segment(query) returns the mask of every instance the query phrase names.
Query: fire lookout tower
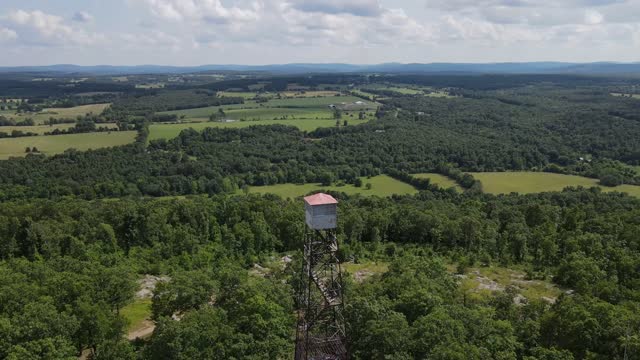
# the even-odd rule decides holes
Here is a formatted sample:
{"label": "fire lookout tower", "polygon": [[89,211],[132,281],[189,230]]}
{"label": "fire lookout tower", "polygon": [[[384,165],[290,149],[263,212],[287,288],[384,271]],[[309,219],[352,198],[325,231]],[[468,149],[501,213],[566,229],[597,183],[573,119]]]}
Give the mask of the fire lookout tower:
{"label": "fire lookout tower", "polygon": [[295,356],[295,360],[344,360],[348,358],[347,353],[343,307],[343,286],[340,265],[337,255],[338,247],[336,235],[337,219],[337,200],[329,195],[321,193],[304,198],[307,230],[305,232],[302,284],[298,297],[299,306]]}

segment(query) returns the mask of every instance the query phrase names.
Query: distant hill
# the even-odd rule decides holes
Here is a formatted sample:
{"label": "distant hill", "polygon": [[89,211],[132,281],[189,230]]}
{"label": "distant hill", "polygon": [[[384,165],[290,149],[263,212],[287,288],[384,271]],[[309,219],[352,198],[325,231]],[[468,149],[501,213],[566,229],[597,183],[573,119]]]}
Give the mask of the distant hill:
{"label": "distant hill", "polygon": [[181,67],[177,66],[148,65],[126,66],[113,66],[107,65],[83,66],[67,64],[39,66],[0,67],[0,73],[43,73],[76,74],[111,75],[120,74],[179,74],[216,71],[233,72],[257,72],[277,74],[326,73],[413,73],[484,74],[488,73],[495,74],[640,74],[640,63],[620,63],[608,62],[586,63],[540,62],[526,62],[522,63],[430,63],[426,64],[416,63],[409,64],[395,63],[389,63],[373,65],[358,65],[337,63],[317,64],[294,63],[290,64],[262,65],[209,65]]}

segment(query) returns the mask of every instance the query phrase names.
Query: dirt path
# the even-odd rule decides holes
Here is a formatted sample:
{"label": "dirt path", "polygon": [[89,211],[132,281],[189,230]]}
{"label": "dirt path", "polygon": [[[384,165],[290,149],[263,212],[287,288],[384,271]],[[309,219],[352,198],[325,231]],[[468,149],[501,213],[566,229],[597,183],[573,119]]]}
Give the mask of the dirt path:
{"label": "dirt path", "polygon": [[140,327],[134,330],[130,331],[127,335],[127,339],[131,341],[138,338],[145,339],[152,335],[155,328],[155,322],[148,320],[144,320]]}

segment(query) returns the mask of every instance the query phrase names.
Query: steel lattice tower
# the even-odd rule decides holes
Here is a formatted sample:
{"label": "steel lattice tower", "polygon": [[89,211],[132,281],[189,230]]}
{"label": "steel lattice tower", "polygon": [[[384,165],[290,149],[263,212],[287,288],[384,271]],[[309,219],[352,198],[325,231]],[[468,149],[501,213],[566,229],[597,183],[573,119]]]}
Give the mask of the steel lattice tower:
{"label": "steel lattice tower", "polygon": [[324,194],[318,194],[305,198],[306,208],[307,229],[305,233],[302,282],[298,296],[298,302],[299,306],[295,356],[295,360],[340,360],[347,359],[347,351],[345,329],[343,287],[340,263],[337,257],[338,245],[336,235],[336,215],[337,201],[331,196]]}

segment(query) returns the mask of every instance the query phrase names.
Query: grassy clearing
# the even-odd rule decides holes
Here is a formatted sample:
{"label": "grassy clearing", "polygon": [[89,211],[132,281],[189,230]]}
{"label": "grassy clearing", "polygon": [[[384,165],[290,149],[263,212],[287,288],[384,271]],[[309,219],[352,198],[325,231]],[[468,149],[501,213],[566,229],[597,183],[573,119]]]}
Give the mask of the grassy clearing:
{"label": "grassy clearing", "polygon": [[314,191],[324,190],[327,191],[336,191],[343,192],[350,195],[357,194],[368,196],[377,196],[384,197],[394,195],[399,195],[414,194],[419,191],[410,185],[385,175],[380,175],[370,178],[362,177],[363,184],[371,183],[372,187],[369,191],[365,186],[358,188],[350,184],[342,186],[323,186],[320,184],[305,184],[301,185],[293,184],[281,184],[266,186],[252,187],[248,188],[250,193],[257,193],[264,194],[269,193],[278,195],[284,198],[294,198],[302,196]]}
{"label": "grassy clearing", "polygon": [[92,104],[90,105],[85,105],[68,108],[47,108],[37,113],[22,113],[18,114],[13,111],[8,112],[6,111],[0,114],[9,118],[19,121],[31,118],[38,124],[42,124],[47,120],[54,118],[58,119],[63,118],[75,118],[78,116],[83,116],[87,114],[100,114],[111,104]]}
{"label": "grassy clearing", "polygon": [[565,188],[571,186],[577,186],[592,187],[598,185],[598,180],[578,176],[538,172],[487,172],[483,173],[471,173],[474,177],[482,182],[484,192],[495,194],[507,194],[512,192],[523,193],[534,193],[554,191],[561,191]]}
{"label": "grassy clearing", "polygon": [[[171,139],[177,137],[181,131],[191,128],[197,131],[212,127],[227,128],[241,128],[260,125],[270,125],[279,124],[283,125],[294,126],[303,131],[312,131],[322,127],[334,127],[336,122],[332,119],[305,120],[297,119],[286,119],[282,120],[270,120],[248,121],[238,121],[229,123],[215,122],[203,122],[172,124],[154,124],[150,126],[150,131],[149,140],[166,139]],[[367,122],[367,120],[348,119],[349,127]]]}
{"label": "grassy clearing", "polygon": [[353,280],[357,282],[361,282],[372,276],[382,274],[388,271],[389,264],[385,262],[367,262],[363,263],[342,263],[341,266],[342,271],[347,273],[351,276]]}
{"label": "grassy clearing", "polygon": [[462,191],[462,188],[453,180],[444,175],[433,173],[423,173],[421,174],[414,174],[413,176],[417,178],[424,179],[430,179],[431,183],[436,185],[444,189],[447,189],[452,187],[459,191]]}
{"label": "grassy clearing", "polygon": [[563,290],[551,282],[538,280],[526,280],[525,273],[517,270],[494,266],[490,267],[471,268],[466,271],[463,278],[461,278],[460,285],[464,293],[471,298],[475,298],[479,300],[490,296],[499,291],[503,291],[510,286],[515,287],[521,295],[528,299],[555,301],[561,294]]}
{"label": "grassy clearing", "polygon": [[632,185],[620,185],[622,186],[612,187],[614,188],[608,187],[602,187],[603,191],[608,192],[621,192],[626,193],[632,196],[639,197],[640,197],[640,186]]}
{"label": "grassy clearing", "polygon": [[598,180],[579,176],[539,172],[486,172],[484,173],[471,173],[474,177],[482,182],[484,192],[494,194],[508,194],[513,192],[521,194],[560,191],[567,187],[573,186],[594,187],[599,187],[606,192],[625,192],[630,195],[640,197],[640,186],[628,185],[624,185],[616,187],[602,187],[598,185]]}
{"label": "grassy clearing", "polygon": [[0,159],[6,159],[10,157],[22,157],[26,155],[25,151],[26,147],[37,147],[40,152],[46,155],[51,155],[61,153],[68,149],[73,148],[81,151],[128,144],[134,141],[137,133],[134,131],[124,131],[122,132],[112,132],[90,133],[63,135],[25,137],[0,139]]}
{"label": "grassy clearing", "polygon": [[121,309],[121,313],[123,317],[127,320],[128,326],[127,330],[129,332],[138,330],[144,326],[144,321],[150,319],[151,315],[151,299],[136,299],[134,302],[128,305]]}

